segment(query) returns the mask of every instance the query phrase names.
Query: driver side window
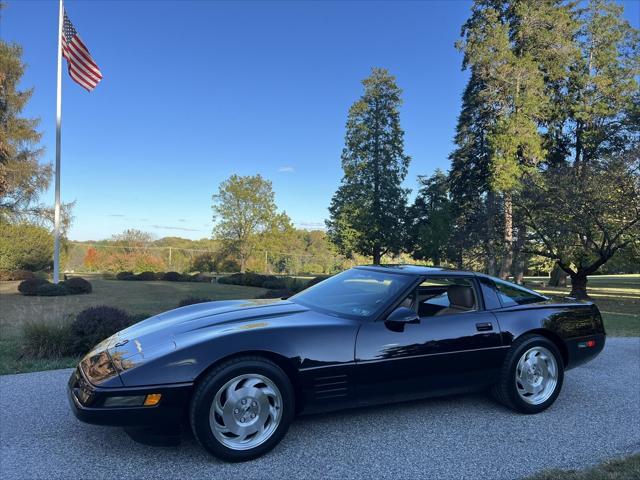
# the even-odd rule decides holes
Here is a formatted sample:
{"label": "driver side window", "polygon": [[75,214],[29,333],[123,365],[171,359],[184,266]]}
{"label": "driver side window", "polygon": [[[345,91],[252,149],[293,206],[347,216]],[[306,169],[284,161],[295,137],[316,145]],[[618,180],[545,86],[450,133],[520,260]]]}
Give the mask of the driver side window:
{"label": "driver side window", "polygon": [[415,301],[418,315],[422,318],[427,317],[457,314],[469,312],[477,310],[478,304],[476,293],[472,281],[467,278],[431,278],[427,279],[421,284],[417,288],[415,293],[416,297]]}

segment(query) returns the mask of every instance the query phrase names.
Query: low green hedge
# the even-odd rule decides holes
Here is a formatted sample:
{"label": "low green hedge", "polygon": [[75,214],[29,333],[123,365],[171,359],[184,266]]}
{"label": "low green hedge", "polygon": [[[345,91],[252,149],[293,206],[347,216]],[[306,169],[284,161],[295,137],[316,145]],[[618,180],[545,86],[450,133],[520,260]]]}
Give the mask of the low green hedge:
{"label": "low green hedge", "polygon": [[325,275],[318,276],[310,280],[306,280],[290,277],[279,277],[272,275],[266,275],[249,272],[250,273],[238,273],[218,278],[218,283],[227,284],[249,286],[265,288],[271,290],[276,290],[281,291],[286,290],[294,294],[330,277]]}
{"label": "low green hedge", "polygon": [[18,285],[18,290],[22,295],[31,296],[59,296],[91,293],[92,289],[91,283],[80,277],[73,277],[55,284],[40,278],[32,278],[24,280]]}
{"label": "low green hedge", "polygon": [[210,283],[213,279],[213,277],[203,274],[196,274],[190,275],[188,274],[172,271],[168,272],[143,272],[136,274],[132,272],[120,272],[115,275],[115,280],[134,281],[160,281],[183,282],[205,282]]}
{"label": "low green hedge", "polygon": [[249,272],[250,273],[238,273],[218,278],[218,283],[225,284],[249,286],[273,289],[281,289],[287,287],[285,281],[278,277],[271,275],[266,275]]}

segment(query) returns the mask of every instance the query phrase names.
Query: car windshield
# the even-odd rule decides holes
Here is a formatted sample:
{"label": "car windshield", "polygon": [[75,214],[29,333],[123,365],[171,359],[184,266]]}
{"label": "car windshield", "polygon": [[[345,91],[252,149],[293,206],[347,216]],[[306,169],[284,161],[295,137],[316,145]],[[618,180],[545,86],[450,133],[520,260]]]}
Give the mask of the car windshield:
{"label": "car windshield", "polygon": [[361,269],[351,269],[332,277],[293,296],[289,300],[307,307],[327,313],[352,318],[364,318],[376,315],[394,298],[408,286],[414,280],[411,276]]}

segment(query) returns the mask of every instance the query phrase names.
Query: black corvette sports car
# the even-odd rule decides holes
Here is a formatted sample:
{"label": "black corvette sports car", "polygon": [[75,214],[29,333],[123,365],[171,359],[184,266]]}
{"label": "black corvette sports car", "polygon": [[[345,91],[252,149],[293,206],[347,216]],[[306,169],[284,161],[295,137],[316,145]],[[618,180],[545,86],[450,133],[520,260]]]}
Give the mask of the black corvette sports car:
{"label": "black corvette sports car", "polygon": [[490,388],[497,400],[520,413],[537,413],[552,405],[560,392],[565,371],[594,358],[604,348],[605,334],[600,313],[593,303],[576,301],[558,302],[516,285],[472,272],[413,266],[371,266],[354,268],[330,278],[286,300],[219,301],[183,307],[149,318],[104,340],[82,359],[67,385],[72,412],[81,420],[97,424],[129,426],[189,423],[198,442],[215,456],[232,461],[248,460],[269,451],[282,439],[296,414],[323,411]]}

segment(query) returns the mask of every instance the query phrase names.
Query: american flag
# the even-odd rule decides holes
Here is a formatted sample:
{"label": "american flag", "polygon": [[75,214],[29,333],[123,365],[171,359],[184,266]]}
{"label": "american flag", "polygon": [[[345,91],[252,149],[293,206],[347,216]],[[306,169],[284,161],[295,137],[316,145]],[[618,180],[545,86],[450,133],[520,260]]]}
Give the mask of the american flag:
{"label": "american flag", "polygon": [[102,75],[99,68],[94,61],[87,48],[81,40],[65,11],[62,33],[62,54],[67,60],[68,70],[70,77],[88,91],[93,90],[102,79]]}

